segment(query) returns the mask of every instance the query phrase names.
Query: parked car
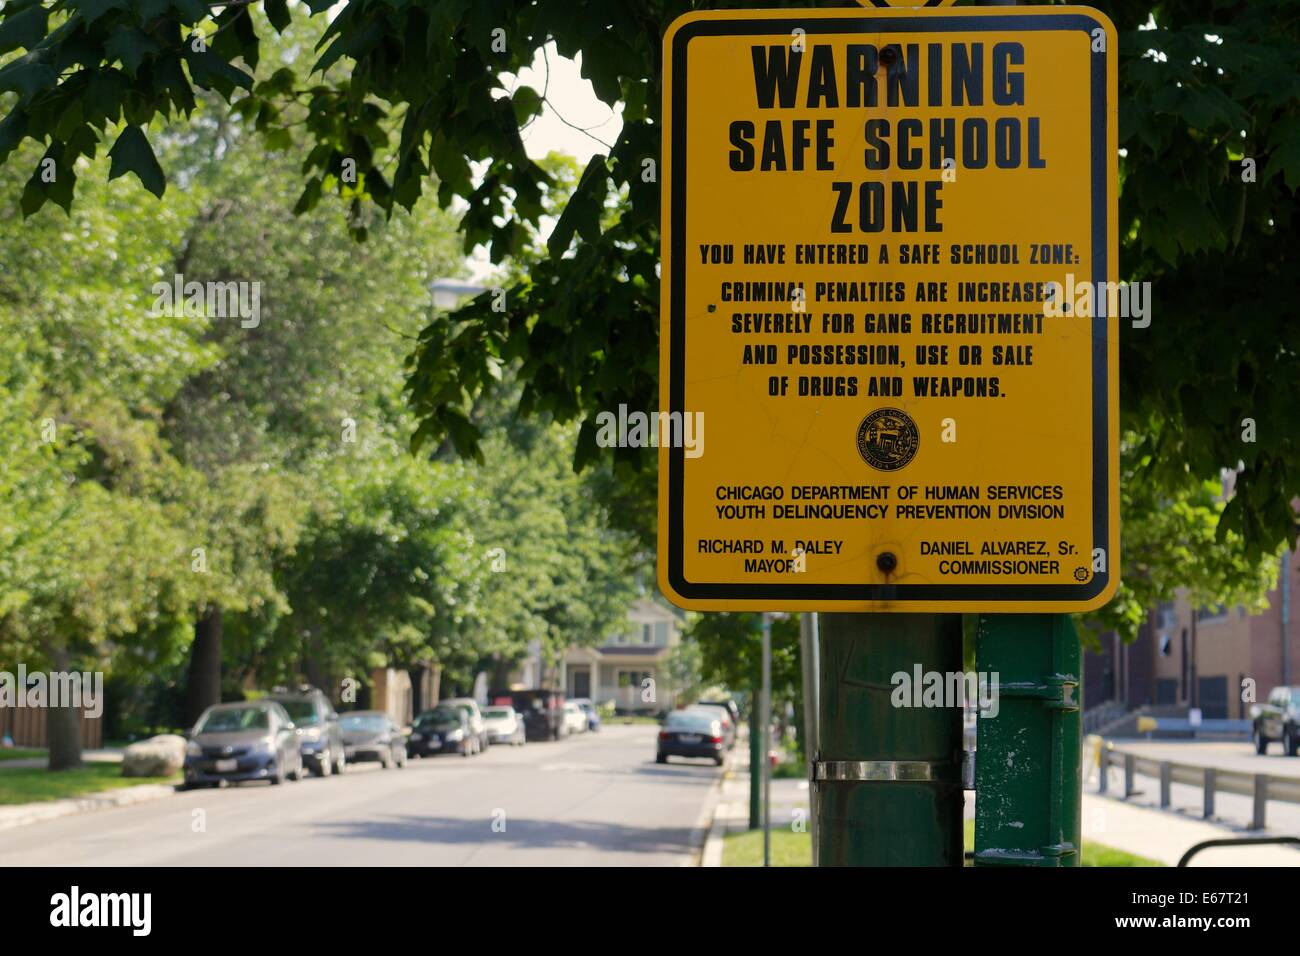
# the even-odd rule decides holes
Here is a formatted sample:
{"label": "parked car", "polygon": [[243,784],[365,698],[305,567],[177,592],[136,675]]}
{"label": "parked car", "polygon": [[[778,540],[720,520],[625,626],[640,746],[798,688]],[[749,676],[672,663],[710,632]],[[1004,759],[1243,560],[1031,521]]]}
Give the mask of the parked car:
{"label": "parked car", "polygon": [[446,704],[440,705],[417,716],[406,746],[407,754],[414,757],[432,756],[443,753],[458,753],[466,757],[479,753],[481,749],[479,738],[473,731],[467,711],[462,708]]}
{"label": "parked car", "polygon": [[526,740],[526,732],[522,716],[516,712],[512,706],[504,705],[492,705],[482,711],[483,720],[488,732],[489,739],[492,744],[509,744],[520,747]]}
{"label": "parked car", "polygon": [[707,700],[698,702],[694,707],[709,710],[713,710],[723,715],[723,728],[727,749],[730,750],[735,748],[739,727],[739,708],[732,700]]}
{"label": "parked car", "polygon": [[511,702],[515,710],[524,717],[526,731],[526,740],[534,741],[557,740],[567,735],[563,695],[558,692],[543,688],[498,692],[489,696],[496,703]]}
{"label": "parked car", "polygon": [[293,722],[280,704],[273,701],[263,701],[216,704],[203,712],[189,735],[184,763],[184,779],[187,786],[213,785],[252,780],[269,780],[274,786],[283,783],[286,778],[296,781],[302,778],[303,762]]}
{"label": "parked car", "polygon": [[658,735],[656,762],[662,764],[671,756],[712,759],[720,767],[725,761],[725,745],[720,718],[700,708],[672,711],[667,717]]}
{"label": "parked car", "polygon": [[586,733],[587,729],[587,717],[585,711],[573,701],[566,701],[563,706],[566,730],[570,734]]}
{"label": "parked car", "polygon": [[343,774],[346,764],[346,754],[338,715],[324,693],[317,688],[305,687],[296,692],[276,691],[267,697],[281,705],[294,723],[304,765],[316,776],[327,776],[332,773]]}
{"label": "parked car", "polygon": [[347,761],[352,762],[376,760],[385,769],[395,766],[404,767],[407,761],[406,736],[385,712],[371,710],[346,713],[340,719],[340,723]]}
{"label": "parked car", "polygon": [[465,712],[468,718],[472,731],[479,740],[479,750],[487,750],[490,744],[488,733],[480,710],[476,701],[471,698],[450,698],[440,702],[439,706],[446,705],[457,707]]}
{"label": "parked car", "polygon": [[1300,747],[1300,687],[1283,686],[1272,689],[1264,703],[1255,705],[1252,709],[1253,740],[1257,754],[1266,754],[1269,743],[1280,740],[1284,755],[1295,756]]}
{"label": "parked car", "polygon": [[587,724],[587,730],[592,731],[599,731],[601,724],[601,719],[598,710],[592,701],[588,698],[572,698],[571,702],[577,705],[585,713]]}

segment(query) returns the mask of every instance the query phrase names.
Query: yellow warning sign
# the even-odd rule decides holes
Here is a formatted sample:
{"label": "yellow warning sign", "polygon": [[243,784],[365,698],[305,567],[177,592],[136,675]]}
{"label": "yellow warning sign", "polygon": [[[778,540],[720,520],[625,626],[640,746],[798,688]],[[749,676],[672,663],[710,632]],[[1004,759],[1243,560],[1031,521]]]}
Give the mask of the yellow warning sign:
{"label": "yellow warning sign", "polygon": [[658,580],[672,602],[694,609],[1064,612],[1099,608],[1118,587],[1118,330],[1128,290],[1117,286],[1116,34],[1107,17],[1086,7],[699,12],[677,19],[665,37]]}

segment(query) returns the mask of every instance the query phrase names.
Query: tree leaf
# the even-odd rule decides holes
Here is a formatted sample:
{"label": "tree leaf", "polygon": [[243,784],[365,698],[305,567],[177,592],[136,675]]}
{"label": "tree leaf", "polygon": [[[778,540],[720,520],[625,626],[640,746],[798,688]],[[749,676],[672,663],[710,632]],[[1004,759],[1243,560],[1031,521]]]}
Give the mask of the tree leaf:
{"label": "tree leaf", "polygon": [[111,162],[108,178],[112,180],[130,172],[134,173],[143,185],[157,197],[162,198],[166,187],[165,178],[147,138],[141,129],[135,126],[126,126],[119,135],[109,154]]}
{"label": "tree leaf", "polygon": [[48,9],[38,4],[8,16],[0,24],[0,56],[18,48],[29,50],[36,46],[45,37],[48,24]]}

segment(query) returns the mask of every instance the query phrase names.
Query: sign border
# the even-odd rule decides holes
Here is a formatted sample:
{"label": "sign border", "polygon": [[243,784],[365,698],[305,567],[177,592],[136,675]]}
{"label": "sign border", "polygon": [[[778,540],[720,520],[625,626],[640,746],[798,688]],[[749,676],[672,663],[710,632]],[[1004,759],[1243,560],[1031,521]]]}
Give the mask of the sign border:
{"label": "sign border", "polygon": [[[1084,7],[963,9],[961,13],[925,8],[701,11],[680,16],[669,28],[664,37],[664,115],[672,117],[664,132],[665,173],[661,258],[666,274],[661,283],[661,330],[668,325],[670,353],[665,367],[661,342],[661,408],[685,413],[685,270],[671,265],[686,262],[686,139],[687,45],[699,36],[742,36],[783,34],[798,26],[809,36],[828,33],[1036,31],[1105,31],[1107,51],[1093,56],[1090,70],[1091,222],[1093,282],[1106,282],[1118,252],[1117,224],[1107,214],[1109,196],[1117,189],[1116,148],[1117,124],[1109,123],[1109,105],[1116,92],[1117,41],[1114,26],[1102,12]],[[1110,375],[1110,356],[1118,349],[1106,315],[1092,318],[1092,368],[1093,547],[1105,550],[1107,569],[1084,584],[869,584],[704,583],[687,581],[684,572],[684,447],[660,448],[659,539],[659,582],[662,591],[679,606],[696,609],[959,611],[994,610],[1001,612],[1085,611],[1105,605],[1118,587],[1118,381]]]}

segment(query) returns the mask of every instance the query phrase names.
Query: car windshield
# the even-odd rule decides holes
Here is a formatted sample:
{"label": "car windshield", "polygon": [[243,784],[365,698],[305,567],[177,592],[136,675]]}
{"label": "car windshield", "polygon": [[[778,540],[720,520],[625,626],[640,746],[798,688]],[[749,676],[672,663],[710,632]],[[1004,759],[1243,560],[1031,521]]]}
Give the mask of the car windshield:
{"label": "car windshield", "polygon": [[350,715],[341,718],[340,725],[344,731],[359,731],[381,732],[386,729],[386,721],[384,717],[376,715]]}
{"label": "car windshield", "polygon": [[512,715],[512,711],[502,708],[488,708],[481,713],[485,719],[509,719]]}
{"label": "car windshield", "polygon": [[198,734],[221,732],[235,732],[247,730],[263,730],[269,728],[269,716],[266,708],[256,707],[220,710],[209,713],[197,730]]}
{"label": "car windshield", "polygon": [[311,726],[316,724],[320,721],[312,701],[300,699],[282,699],[278,700],[297,726]]}
{"label": "car windshield", "polygon": [[670,714],[665,724],[665,728],[674,730],[701,733],[711,732],[716,719],[710,715],[695,713],[675,712]]}
{"label": "car windshield", "polygon": [[449,724],[460,724],[459,710],[449,707],[441,707],[424,713],[417,719],[416,726],[424,727]]}

